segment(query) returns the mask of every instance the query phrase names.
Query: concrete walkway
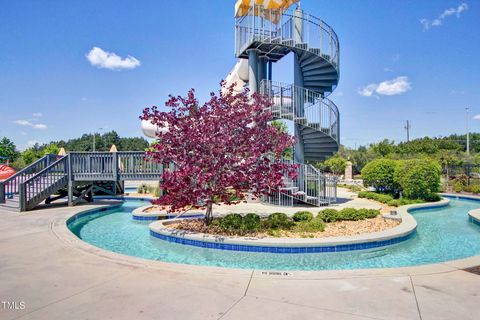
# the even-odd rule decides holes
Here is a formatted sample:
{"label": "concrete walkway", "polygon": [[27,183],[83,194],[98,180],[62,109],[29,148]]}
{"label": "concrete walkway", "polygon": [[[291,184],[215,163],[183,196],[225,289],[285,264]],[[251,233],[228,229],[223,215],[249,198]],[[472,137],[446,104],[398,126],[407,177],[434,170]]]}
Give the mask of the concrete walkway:
{"label": "concrete walkway", "polygon": [[[96,205],[85,205],[72,208],[61,207],[24,213],[0,212],[0,319],[194,319],[433,319],[478,319],[480,310],[480,276],[460,269],[480,263],[480,258],[476,257],[467,260],[412,268],[361,270],[351,271],[275,272],[264,270],[240,270],[172,264],[124,256],[93,247],[76,238],[65,226],[65,220],[73,214]],[[14,301],[18,310],[12,309]]]}

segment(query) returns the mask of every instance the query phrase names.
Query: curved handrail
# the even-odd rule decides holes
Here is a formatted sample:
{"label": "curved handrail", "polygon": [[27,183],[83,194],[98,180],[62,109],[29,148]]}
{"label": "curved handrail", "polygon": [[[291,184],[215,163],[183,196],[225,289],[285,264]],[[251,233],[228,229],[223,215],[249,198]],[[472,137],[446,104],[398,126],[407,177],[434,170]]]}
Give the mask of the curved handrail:
{"label": "curved handrail", "polygon": [[[273,110],[278,107],[278,112],[282,118],[282,114],[287,115],[295,122],[318,131],[320,131],[329,136],[339,144],[339,112],[337,107],[332,101],[318,93],[298,86],[267,80],[262,80],[260,86],[260,92],[269,98],[273,103]],[[295,96],[300,96],[299,103],[295,103]]]}
{"label": "curved handrail", "polygon": [[[294,19],[299,19],[303,21],[303,35],[301,43],[306,44],[308,48],[317,50],[318,55],[330,62],[339,73],[339,41],[336,32],[324,21],[302,10],[292,10],[282,11],[274,9],[266,9],[261,5],[254,5],[246,15],[236,19],[236,56],[239,57],[244,50],[254,41],[260,41],[268,43],[274,43],[279,40],[283,41],[294,40]],[[292,43],[291,47],[295,47],[295,43]],[[288,46],[287,43],[282,45]]]}

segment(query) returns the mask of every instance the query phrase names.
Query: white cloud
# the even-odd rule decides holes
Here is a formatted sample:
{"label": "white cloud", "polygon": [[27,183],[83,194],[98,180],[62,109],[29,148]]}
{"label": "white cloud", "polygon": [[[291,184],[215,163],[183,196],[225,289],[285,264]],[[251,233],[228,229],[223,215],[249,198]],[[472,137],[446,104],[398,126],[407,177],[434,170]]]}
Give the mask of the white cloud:
{"label": "white cloud", "polygon": [[36,124],[31,122],[27,120],[23,120],[22,119],[14,121],[15,124],[22,126],[27,126],[31,127],[35,129],[46,129],[48,128],[47,125],[39,123],[40,124]]}
{"label": "white cloud", "polygon": [[32,116],[36,118],[39,118],[43,116],[43,114],[39,112],[35,112],[37,113],[33,113]]}
{"label": "white cloud", "polygon": [[431,28],[432,27],[437,27],[443,25],[444,20],[448,17],[453,16],[451,15],[456,15],[457,18],[460,18],[461,14],[469,8],[467,3],[462,3],[456,8],[449,8],[443,11],[442,15],[441,13],[436,19],[431,20],[424,18],[421,19],[420,22],[423,26],[423,30],[425,31]]}
{"label": "white cloud", "polygon": [[374,84],[370,84],[360,89],[359,89],[358,93],[363,96],[369,97],[373,95],[373,94],[376,90],[378,86],[379,85],[372,83]]}
{"label": "white cloud", "polygon": [[374,96],[375,93],[379,95],[385,95],[389,96],[401,94],[411,90],[411,84],[407,76],[400,76],[391,80],[387,80],[377,84],[375,83],[370,84],[358,90],[359,94],[366,97]]}
{"label": "white cloud", "polygon": [[408,79],[408,77],[402,76],[401,76],[392,80],[388,80],[380,83],[377,88],[376,92],[381,95],[396,95],[401,94],[407,91],[411,90],[411,84]]}
{"label": "white cloud", "polygon": [[35,129],[46,129],[48,128],[47,125],[43,124],[34,124],[33,127]]}
{"label": "white cloud", "polygon": [[478,114],[476,115],[471,119],[477,120],[480,120],[480,114]]}
{"label": "white cloud", "polygon": [[137,67],[141,64],[139,60],[134,57],[129,55],[125,59],[112,52],[105,51],[98,47],[93,47],[86,55],[87,60],[94,66],[98,68],[104,68],[112,70],[133,69]]}
{"label": "white cloud", "polygon": [[31,126],[33,125],[30,121],[26,120],[18,120],[14,121],[14,123],[22,126]]}
{"label": "white cloud", "polygon": [[386,66],[383,70],[385,71],[383,72],[393,72],[393,70],[387,67]]}

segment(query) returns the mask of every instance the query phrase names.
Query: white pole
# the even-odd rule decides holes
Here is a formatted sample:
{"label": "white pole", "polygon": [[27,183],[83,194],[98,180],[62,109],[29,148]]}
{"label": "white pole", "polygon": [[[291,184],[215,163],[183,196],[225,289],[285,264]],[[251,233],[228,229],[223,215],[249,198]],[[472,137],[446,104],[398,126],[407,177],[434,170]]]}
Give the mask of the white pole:
{"label": "white pole", "polygon": [[464,109],[466,109],[466,131],[467,145],[466,150],[468,157],[470,154],[470,147],[469,130],[469,107],[468,107]]}

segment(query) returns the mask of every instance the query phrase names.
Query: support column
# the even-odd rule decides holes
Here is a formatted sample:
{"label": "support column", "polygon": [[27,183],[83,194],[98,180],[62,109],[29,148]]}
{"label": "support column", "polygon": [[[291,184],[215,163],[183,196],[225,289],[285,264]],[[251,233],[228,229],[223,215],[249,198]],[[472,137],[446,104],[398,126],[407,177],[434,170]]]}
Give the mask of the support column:
{"label": "support column", "polygon": [[259,51],[256,49],[251,49],[247,51],[248,53],[249,75],[249,87],[250,91],[252,94],[259,91],[259,78],[258,55]]}
{"label": "support column", "polygon": [[258,85],[259,83],[259,90],[261,91],[260,89],[261,81],[267,79],[267,69],[268,57],[264,56],[260,56],[262,57],[259,57],[259,63],[258,68],[259,76],[258,81],[259,79]]}
{"label": "support column", "polygon": [[[300,58],[296,52],[294,55],[294,85],[292,89],[294,114],[294,118],[304,118],[304,93],[303,89],[304,83],[303,73],[300,64]],[[301,135],[301,128],[303,127],[295,122],[294,133],[297,140],[294,149],[294,160],[301,163],[304,163],[304,144]],[[294,14],[293,23],[294,27],[293,36],[295,43],[303,43],[303,25],[302,12],[298,6]]]}
{"label": "support column", "polygon": [[68,154],[67,157],[68,157],[67,162],[67,166],[68,166],[67,170],[68,174],[68,186],[67,184],[68,192],[68,206],[73,206],[73,174],[71,158],[71,154]]}
{"label": "support column", "polygon": [[268,61],[268,80],[272,81],[272,61]]}

